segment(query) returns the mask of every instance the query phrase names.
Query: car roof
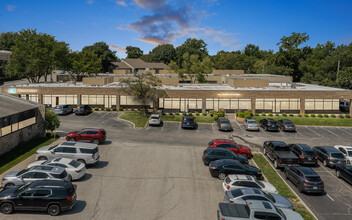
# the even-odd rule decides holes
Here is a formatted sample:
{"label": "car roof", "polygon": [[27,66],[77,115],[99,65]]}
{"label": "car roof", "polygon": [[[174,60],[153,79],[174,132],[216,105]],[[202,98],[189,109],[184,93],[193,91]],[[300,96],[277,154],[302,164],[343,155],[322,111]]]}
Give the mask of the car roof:
{"label": "car roof", "polygon": [[213,139],[212,142],[217,143],[236,143],[232,140],[226,139]]}
{"label": "car roof", "polygon": [[337,148],[341,148],[340,147],[346,150],[351,151],[352,151],[352,146],[339,145],[335,145],[335,149],[337,146]]}
{"label": "car roof", "polygon": [[219,210],[222,216],[224,216],[234,218],[249,218],[250,211],[246,205],[236,204],[223,203],[219,203]]}
{"label": "car roof", "polygon": [[270,210],[275,211],[276,214],[276,210],[273,204],[269,202],[257,200],[247,200],[247,202],[248,206],[252,209],[254,209],[267,210],[265,211]]}
{"label": "car roof", "polygon": [[286,146],[287,144],[285,142],[281,141],[271,141],[271,143],[275,146],[282,146],[282,145]]}
{"label": "car roof", "polygon": [[312,169],[308,167],[295,167],[296,169],[301,171],[303,174],[308,175],[317,175],[318,177],[318,174]]}
{"label": "car roof", "polygon": [[234,175],[229,175],[229,177],[232,181],[237,180],[249,180],[249,181],[253,180],[253,177],[249,175],[245,175],[239,174],[235,175],[237,174],[232,174]]}
{"label": "car roof", "polygon": [[246,187],[242,188],[240,188],[232,190],[230,191],[241,191],[242,195],[264,195],[264,193],[260,190],[256,188]]}
{"label": "car roof", "polygon": [[219,151],[233,152],[231,150],[224,148],[208,148],[208,150]]}
{"label": "car roof", "polygon": [[83,128],[85,129],[81,129],[84,130],[105,130],[101,128]]}
{"label": "car roof", "polygon": [[241,164],[239,161],[231,159],[223,159],[219,160],[213,161],[214,162],[218,165],[231,164],[237,164],[235,165],[240,164]]}
{"label": "car roof", "polygon": [[72,160],[73,159],[66,158],[56,158],[51,161],[52,162],[58,163],[69,164]]}
{"label": "car roof", "polygon": [[39,181],[32,182],[29,187],[30,189],[35,188],[51,188],[53,187],[58,188],[56,187],[64,188],[71,187],[72,185],[72,183],[68,181],[54,180],[37,180]]}
{"label": "car roof", "polygon": [[69,142],[71,141],[62,143],[59,145],[57,146],[66,147],[77,147],[91,149],[95,149],[97,146],[97,144],[90,143],[76,142]]}
{"label": "car roof", "polygon": [[336,153],[338,153],[336,152],[341,153],[339,150],[331,146],[319,146],[324,149],[328,152]]}
{"label": "car roof", "polygon": [[304,151],[312,151],[311,147],[309,145],[305,144],[296,144],[296,146],[297,146]]}
{"label": "car roof", "polygon": [[160,117],[160,115],[158,114],[151,114],[150,117]]}
{"label": "car roof", "polygon": [[42,171],[50,173],[60,174],[65,170],[64,168],[48,165],[38,165],[40,166],[35,166],[29,169],[29,171]]}

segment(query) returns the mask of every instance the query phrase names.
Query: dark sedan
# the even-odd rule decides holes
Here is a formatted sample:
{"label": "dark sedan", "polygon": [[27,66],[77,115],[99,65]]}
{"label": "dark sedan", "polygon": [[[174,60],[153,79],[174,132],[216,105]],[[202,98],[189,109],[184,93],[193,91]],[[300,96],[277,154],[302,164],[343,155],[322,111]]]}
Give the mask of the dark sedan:
{"label": "dark sedan", "polygon": [[291,121],[286,119],[287,120],[280,120],[276,123],[278,123],[278,128],[282,130],[283,131],[294,131],[292,132],[296,131],[295,125]]}
{"label": "dark sedan", "polygon": [[77,107],[75,111],[75,114],[78,115],[86,115],[92,112],[92,110],[90,106],[86,105],[81,105]]}
{"label": "dark sedan", "polygon": [[302,165],[313,165],[317,166],[318,164],[318,157],[314,151],[313,151],[309,145],[303,144],[290,144],[289,146],[292,152],[299,158],[298,163]]}
{"label": "dark sedan", "polygon": [[261,170],[253,166],[247,164],[243,164],[238,161],[229,159],[224,159],[222,160],[214,161],[209,164],[209,170],[212,177],[218,178],[222,180],[226,178],[227,175],[232,174],[243,174],[255,176],[258,179],[262,179],[262,175]]}
{"label": "dark sedan", "polygon": [[286,179],[288,179],[295,185],[296,185],[300,192],[313,193],[320,193],[324,192],[324,183],[316,172],[310,168],[306,167],[290,166],[286,166],[285,169],[285,175]]}
{"label": "dark sedan", "polygon": [[278,131],[278,127],[277,122],[273,119],[269,118],[265,118],[261,120],[260,119],[259,125],[260,123],[260,126],[264,128],[267,131]]}
{"label": "dark sedan", "polygon": [[338,178],[342,178],[351,184],[352,184],[352,165],[343,165],[341,164],[336,166],[336,175]]}
{"label": "dark sedan", "polygon": [[314,152],[317,154],[319,160],[323,162],[324,166],[329,167],[336,167],[336,165],[345,163],[345,158],[343,154],[337,149],[331,146],[317,146],[313,148]]}
{"label": "dark sedan", "polygon": [[233,131],[233,129],[229,120],[225,118],[219,118],[217,121],[217,123],[219,131]]}
{"label": "dark sedan", "polygon": [[248,160],[247,158],[240,155],[238,155],[232,152],[231,150],[223,148],[207,148],[203,153],[202,159],[205,166],[206,165],[210,165],[208,164],[212,161],[223,159],[231,159],[239,161],[239,162],[248,164]]}
{"label": "dark sedan", "polygon": [[196,128],[196,124],[194,120],[194,117],[192,116],[183,116],[182,119],[181,124],[181,128],[187,128],[194,129]]}

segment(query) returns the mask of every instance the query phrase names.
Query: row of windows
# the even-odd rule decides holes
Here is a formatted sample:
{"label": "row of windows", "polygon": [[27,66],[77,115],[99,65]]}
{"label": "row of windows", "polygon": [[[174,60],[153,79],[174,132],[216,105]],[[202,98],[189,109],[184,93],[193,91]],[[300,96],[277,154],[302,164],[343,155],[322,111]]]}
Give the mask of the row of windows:
{"label": "row of windows", "polygon": [[35,117],[21,121],[17,123],[14,123],[10,125],[3,127],[0,130],[0,137],[3,136],[4,136],[22,129],[29,126],[36,124],[36,117]]}

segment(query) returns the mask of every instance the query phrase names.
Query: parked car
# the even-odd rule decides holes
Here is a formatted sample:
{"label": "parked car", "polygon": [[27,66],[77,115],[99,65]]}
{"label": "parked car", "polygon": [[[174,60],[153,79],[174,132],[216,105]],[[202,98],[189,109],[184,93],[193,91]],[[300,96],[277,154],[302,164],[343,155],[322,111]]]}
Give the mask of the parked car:
{"label": "parked car", "polygon": [[298,162],[298,157],[293,153],[291,151],[289,147],[285,142],[279,141],[265,141],[263,145],[263,150],[265,155],[274,163],[274,167],[277,168],[282,168],[286,166],[288,164],[297,164]]}
{"label": "parked car", "polygon": [[182,128],[188,128],[195,129],[196,127],[197,126],[193,116],[182,116],[181,127]]}
{"label": "parked car", "polygon": [[346,165],[340,164],[336,166],[336,176],[339,178],[345,179],[345,180],[351,184],[352,184],[352,165]]}
{"label": "parked car", "polygon": [[154,125],[159,126],[163,123],[162,122],[160,114],[152,114],[150,117],[148,122],[149,126],[153,126]]}
{"label": "parked car", "polygon": [[208,143],[208,148],[223,148],[228,149],[235,153],[243,156],[247,158],[251,158],[252,157],[251,150],[249,147],[242,145],[238,144],[232,140],[224,139],[214,139]]}
{"label": "parked car", "polygon": [[259,125],[260,123],[260,126],[264,128],[267,131],[278,131],[278,127],[277,122],[273,119],[269,118],[265,118],[261,120],[260,119]]}
{"label": "parked car", "polygon": [[54,113],[61,115],[66,115],[73,112],[73,107],[69,105],[56,105],[53,110]]}
{"label": "parked car", "polygon": [[233,129],[229,120],[225,118],[218,118],[217,121],[217,123],[219,131],[233,131]]}
{"label": "parked car", "polygon": [[36,166],[29,169],[16,170],[8,173],[3,177],[2,182],[2,186],[5,188],[11,187],[17,185],[22,185],[24,184],[33,182],[37,180],[43,180],[47,179],[56,180],[69,180],[69,178],[65,169],[59,167],[49,166]]}
{"label": "parked car", "polygon": [[262,191],[262,190],[254,188],[237,188],[239,189],[230,190],[225,192],[224,201],[225,203],[246,204],[246,200],[250,200],[267,201],[272,203],[277,207],[282,208],[293,209],[293,204],[286,198],[282,196],[275,193],[267,193]]}
{"label": "parked car", "polygon": [[92,108],[88,105],[80,105],[76,108],[75,113],[77,115],[86,115],[91,113],[92,112]]}
{"label": "parked car", "polygon": [[352,146],[351,146],[335,145],[334,147],[340,151],[341,151],[343,155],[344,155],[346,160],[346,164],[350,164],[351,166],[352,162]]}
{"label": "parked car", "polygon": [[278,126],[278,128],[282,130],[283,131],[296,131],[295,125],[294,125],[292,121],[285,119],[284,120],[280,120],[277,122]]}
{"label": "parked car", "polygon": [[246,130],[251,130],[258,131],[260,130],[256,120],[252,119],[245,119],[244,122],[244,126]]}
{"label": "parked car", "polygon": [[313,165],[317,166],[318,164],[318,157],[311,147],[309,145],[303,144],[290,144],[289,146],[292,152],[299,158],[298,163],[302,165]]}
{"label": "parked car", "polygon": [[250,175],[245,175],[240,174],[236,175],[228,175],[225,179],[222,186],[224,191],[229,191],[240,188],[247,187],[256,188],[260,189],[265,192],[270,193],[275,193],[277,194],[278,192],[274,186],[268,182],[258,180]]}
{"label": "parked car", "polygon": [[335,148],[331,146],[315,146],[313,149],[317,155],[319,160],[323,162],[324,166],[329,167],[334,167],[338,164],[344,164],[345,162],[345,158],[343,154],[338,150]]}
{"label": "parked car", "polygon": [[68,158],[76,160],[84,164],[89,165],[99,162],[100,155],[99,152],[97,144],[86,143],[72,142],[66,142],[53,146],[46,146],[39,148],[36,152],[36,160],[50,160],[59,157]]}
{"label": "parked car", "polygon": [[227,175],[234,174],[241,174],[252,175],[256,177],[257,179],[261,179],[262,175],[261,170],[253,166],[246,164],[240,163],[239,161],[228,159],[224,159],[222,160],[214,161],[210,162],[209,166],[209,170],[212,177],[216,177],[222,180],[224,180],[225,179]]}
{"label": "parked car", "polygon": [[72,159],[66,158],[59,158],[61,157],[50,160],[42,160],[36,161],[28,165],[27,168],[30,168],[35,166],[44,165],[48,165],[52,166],[61,167],[65,169],[69,176],[68,180],[77,180],[81,178],[85,175],[86,171],[85,164]]}
{"label": "parked car", "polygon": [[248,164],[248,160],[247,158],[240,155],[238,155],[234,153],[230,150],[222,148],[207,148],[203,153],[202,158],[204,165],[209,165],[209,163],[216,160],[225,159],[231,159],[236,160],[242,163]]}
{"label": "parked car", "polygon": [[256,220],[260,219],[277,220],[303,220],[302,216],[298,213],[290,209],[280,208],[275,207],[273,203],[266,201],[251,200],[247,200],[247,204],[239,204],[219,203],[218,211],[217,212],[217,216],[219,220]]}
{"label": "parked car", "polygon": [[298,188],[300,192],[313,193],[320,193],[324,192],[324,183],[320,177],[315,171],[308,167],[290,166],[286,166],[285,169],[285,175],[286,179],[288,179]]}
{"label": "parked car", "polygon": [[65,181],[45,180],[42,180],[31,183],[18,186],[11,187],[0,192],[0,211],[5,214],[10,214],[16,211],[22,210],[29,211],[47,211],[49,215],[56,216],[62,212],[67,211],[73,208],[76,202],[76,185],[74,185],[70,182]]}
{"label": "parked car", "polygon": [[71,132],[66,135],[66,140],[69,141],[80,141],[91,142],[95,144],[99,144],[104,142],[106,139],[107,135],[105,130],[101,128],[86,128],[79,131],[75,131]]}

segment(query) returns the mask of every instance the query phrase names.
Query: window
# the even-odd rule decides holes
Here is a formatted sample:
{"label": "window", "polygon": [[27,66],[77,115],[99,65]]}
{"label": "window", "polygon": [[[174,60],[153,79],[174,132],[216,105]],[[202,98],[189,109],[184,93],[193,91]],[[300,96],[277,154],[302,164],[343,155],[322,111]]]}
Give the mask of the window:
{"label": "window", "polygon": [[219,157],[225,157],[225,152],[215,152],[215,155]]}
{"label": "window", "polygon": [[82,135],[86,135],[87,133],[88,132],[84,130],[79,133]]}
{"label": "window", "polygon": [[50,165],[64,168],[67,168],[67,166],[63,164],[57,164],[59,163],[55,164],[50,164]]}
{"label": "window", "polygon": [[25,192],[20,195],[25,197],[28,196],[26,197],[30,196],[34,196],[36,192],[36,190],[29,190]]}
{"label": "window", "polygon": [[22,174],[22,178],[35,178],[35,173],[33,172],[29,172],[23,175]]}
{"label": "window", "polygon": [[346,154],[345,148],[344,150],[342,147],[341,147],[338,149],[345,154]]}
{"label": "window", "polygon": [[244,200],[256,200],[269,201],[269,200],[261,196],[256,196],[252,195],[254,196],[245,196],[241,198]]}
{"label": "window", "polygon": [[63,149],[63,153],[74,153],[75,154],[76,152],[76,148],[66,147],[64,148]]}
{"label": "window", "polygon": [[36,190],[34,196],[44,196],[42,197],[47,196],[51,195],[51,191],[49,190],[45,190],[39,189],[41,190]]}
{"label": "window", "polygon": [[90,135],[94,134],[98,134],[98,131],[87,131],[87,134]]}
{"label": "window", "polygon": [[248,187],[256,188],[260,188],[256,183],[252,182],[243,181],[241,185],[241,186]]}
{"label": "window", "polygon": [[62,152],[63,151],[63,147],[58,147],[54,149],[54,152]]}
{"label": "window", "polygon": [[36,172],[35,174],[35,178],[43,179],[48,177],[49,176],[45,173],[40,172]]}
{"label": "window", "polygon": [[259,219],[263,219],[278,220],[282,220],[281,216],[277,215],[279,214],[268,212],[255,212],[254,215],[255,218]]}
{"label": "window", "polygon": [[234,155],[229,152],[225,152],[226,158],[234,158]]}

